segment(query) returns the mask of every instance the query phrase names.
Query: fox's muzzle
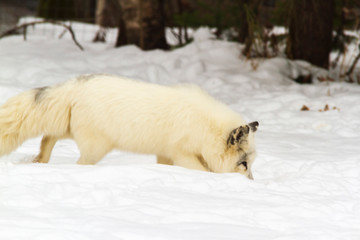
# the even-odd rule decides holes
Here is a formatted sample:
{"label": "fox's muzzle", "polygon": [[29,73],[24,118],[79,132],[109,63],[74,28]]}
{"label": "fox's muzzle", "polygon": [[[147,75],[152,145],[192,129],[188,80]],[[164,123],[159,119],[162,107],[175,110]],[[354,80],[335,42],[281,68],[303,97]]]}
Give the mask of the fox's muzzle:
{"label": "fox's muzzle", "polygon": [[248,177],[250,180],[254,180],[253,176],[251,171],[249,171]]}

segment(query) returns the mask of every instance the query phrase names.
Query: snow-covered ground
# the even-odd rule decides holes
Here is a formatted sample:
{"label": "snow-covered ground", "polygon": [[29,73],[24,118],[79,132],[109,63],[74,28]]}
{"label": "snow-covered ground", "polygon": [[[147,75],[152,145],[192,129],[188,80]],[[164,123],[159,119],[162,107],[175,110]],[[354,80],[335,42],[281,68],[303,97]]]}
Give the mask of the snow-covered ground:
{"label": "snow-covered ground", "polygon": [[[290,80],[302,72],[321,74],[304,62],[294,62],[279,58],[250,62],[240,57],[241,46],[229,42],[210,40],[206,28],[195,33],[195,40],[192,44],[170,52],[154,51],[144,52],[133,45],[115,49],[109,44],[96,44],[83,40],[85,51],[80,51],[69,38],[60,39],[39,34],[30,35],[25,42],[21,36],[8,37],[0,40],[0,103],[26,89],[55,84],[84,73],[105,73],[125,76],[161,84],[173,84],[185,82],[195,83],[243,115],[246,120],[260,122],[257,138],[258,156],[253,166],[254,182],[238,174],[217,174],[155,164],[155,157],[113,151],[96,166],[80,166],[75,164],[79,155],[76,145],[70,140],[60,141],[56,146],[49,164],[35,164],[30,162],[39,150],[40,138],[29,140],[13,153],[0,158],[0,240],[50,240],[181,239],[244,239],[248,240],[295,239],[360,239],[360,86],[341,82],[317,82],[312,85],[299,85]],[[299,111],[305,104],[311,111]],[[327,104],[330,110],[320,112]]]}

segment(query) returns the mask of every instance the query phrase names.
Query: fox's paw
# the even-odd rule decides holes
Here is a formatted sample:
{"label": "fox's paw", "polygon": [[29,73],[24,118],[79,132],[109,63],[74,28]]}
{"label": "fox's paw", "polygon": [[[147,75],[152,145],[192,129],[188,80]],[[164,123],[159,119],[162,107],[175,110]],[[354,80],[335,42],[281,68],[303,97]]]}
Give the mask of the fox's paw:
{"label": "fox's paw", "polygon": [[34,163],[48,163],[48,161],[45,161],[40,154],[36,156],[32,161]]}

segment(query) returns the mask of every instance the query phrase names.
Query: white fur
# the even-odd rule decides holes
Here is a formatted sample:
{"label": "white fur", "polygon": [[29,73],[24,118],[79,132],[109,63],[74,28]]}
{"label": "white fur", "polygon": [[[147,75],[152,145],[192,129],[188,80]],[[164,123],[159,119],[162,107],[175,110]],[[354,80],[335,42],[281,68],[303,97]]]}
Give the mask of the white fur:
{"label": "white fur", "polygon": [[[140,153],[155,154],[159,157],[159,162],[177,165],[200,170],[210,170],[216,172],[231,172],[238,171],[247,174],[236,169],[236,164],[239,156],[227,146],[227,140],[231,131],[241,125],[246,125],[242,117],[195,86],[183,86],[171,87],[152,84],[106,75],[82,76],[57,86],[41,90],[35,89],[22,93],[12,98],[0,108],[0,155],[7,154],[14,150],[28,138],[44,135],[40,153],[35,161],[48,162],[52,148],[58,139],[71,138],[75,140],[81,152],[81,156],[78,163],[83,164],[94,164],[103,158],[110,150],[118,149]],[[248,144],[242,148],[254,152],[253,134],[249,133]]]}

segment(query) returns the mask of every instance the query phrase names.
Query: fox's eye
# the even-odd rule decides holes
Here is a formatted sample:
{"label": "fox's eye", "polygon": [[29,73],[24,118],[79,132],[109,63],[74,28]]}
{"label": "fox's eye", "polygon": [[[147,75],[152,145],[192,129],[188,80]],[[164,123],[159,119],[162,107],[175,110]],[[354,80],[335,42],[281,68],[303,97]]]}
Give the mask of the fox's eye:
{"label": "fox's eye", "polygon": [[243,166],[245,169],[246,170],[248,169],[247,158],[248,160],[248,155],[247,153],[243,153],[243,155],[242,155],[237,163],[237,165],[238,167]]}
{"label": "fox's eye", "polygon": [[238,163],[238,167],[239,166],[243,165],[247,171],[248,166],[247,168],[247,162],[246,161],[242,161]]}

